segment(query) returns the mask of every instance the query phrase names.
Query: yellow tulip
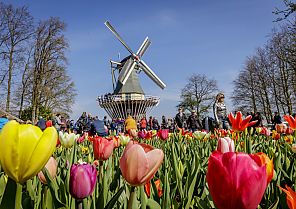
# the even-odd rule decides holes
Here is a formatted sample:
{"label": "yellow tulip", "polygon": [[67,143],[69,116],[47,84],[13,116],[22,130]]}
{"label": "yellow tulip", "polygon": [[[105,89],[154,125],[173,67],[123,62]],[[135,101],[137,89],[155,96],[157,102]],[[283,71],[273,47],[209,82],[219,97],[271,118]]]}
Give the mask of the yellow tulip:
{"label": "yellow tulip", "polygon": [[3,128],[0,133],[0,146],[1,150],[0,155],[0,162],[3,169],[6,174],[12,179],[16,182],[22,184],[36,175],[45,165],[53,153],[55,149],[57,138],[58,137],[56,129],[52,127],[47,128],[43,133],[39,127],[28,124],[22,125],[15,121],[9,121]]}

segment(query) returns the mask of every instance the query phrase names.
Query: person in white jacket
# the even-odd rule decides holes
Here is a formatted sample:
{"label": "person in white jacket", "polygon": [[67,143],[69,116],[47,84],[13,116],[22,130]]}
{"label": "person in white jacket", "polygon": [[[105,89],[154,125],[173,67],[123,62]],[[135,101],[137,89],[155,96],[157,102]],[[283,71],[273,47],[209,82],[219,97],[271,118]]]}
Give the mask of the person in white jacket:
{"label": "person in white jacket", "polygon": [[220,94],[217,94],[215,102],[213,106],[213,111],[215,120],[219,127],[219,129],[229,129],[229,125],[227,119],[227,110],[226,106],[224,102],[224,98],[225,98],[223,93],[218,93]]}

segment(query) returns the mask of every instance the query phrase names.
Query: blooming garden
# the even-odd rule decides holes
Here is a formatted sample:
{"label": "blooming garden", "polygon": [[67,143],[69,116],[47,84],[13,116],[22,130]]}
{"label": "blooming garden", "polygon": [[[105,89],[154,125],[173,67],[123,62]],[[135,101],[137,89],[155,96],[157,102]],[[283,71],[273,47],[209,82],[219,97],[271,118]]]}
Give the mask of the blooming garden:
{"label": "blooming garden", "polygon": [[0,161],[1,165],[0,174],[0,195],[1,201],[0,208],[49,208],[142,208],[187,208],[251,209],[260,208],[296,208],[296,162],[296,149],[295,145],[296,127],[295,117],[285,115],[285,119],[289,124],[289,128],[280,126],[271,133],[265,126],[256,129],[248,128],[251,123],[249,117],[244,119],[239,111],[235,116],[229,114],[232,130],[216,130],[212,133],[203,131],[189,132],[182,130],[168,134],[168,130],[135,132],[128,135],[123,135],[103,137],[96,136],[90,137],[86,135],[81,136],[70,133],[59,133],[52,127],[47,128],[43,133],[38,127],[31,125],[23,125],[13,121],[8,122],[0,132]]}

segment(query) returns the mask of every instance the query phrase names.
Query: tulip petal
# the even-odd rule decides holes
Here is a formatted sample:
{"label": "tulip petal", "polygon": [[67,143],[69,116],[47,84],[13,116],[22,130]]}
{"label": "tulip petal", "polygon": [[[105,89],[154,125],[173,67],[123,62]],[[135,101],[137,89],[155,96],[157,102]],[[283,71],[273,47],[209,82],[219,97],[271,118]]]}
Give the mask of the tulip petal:
{"label": "tulip petal", "polygon": [[163,162],[164,154],[162,150],[160,149],[155,149],[147,153],[146,154],[148,161],[148,167],[149,165],[148,171],[149,171],[146,175],[142,180],[142,182],[146,182],[150,180],[155,174],[162,163]]}
{"label": "tulip petal", "polygon": [[32,155],[29,159],[28,164],[29,165],[23,174],[23,182],[27,180],[38,173],[45,165],[48,161],[55,149],[56,142],[58,135],[56,129],[53,127],[49,127],[44,130],[43,134],[39,140],[37,145],[36,146]]}
{"label": "tulip petal", "polygon": [[256,208],[260,202],[264,193],[266,186],[266,166],[260,166],[248,155],[244,153],[240,153],[228,152],[223,154],[217,151],[214,151],[209,159],[208,171],[206,176],[209,187],[210,192],[216,206],[220,209],[234,209],[239,208],[243,209],[252,208]]}
{"label": "tulip petal", "polygon": [[135,185],[142,184],[141,180],[145,177],[148,171],[148,160],[146,156],[145,152],[141,145],[135,144],[131,145],[133,146],[127,147],[129,151],[125,150],[120,160],[120,167],[121,171],[127,182],[128,182],[132,185]]}
{"label": "tulip petal", "polygon": [[0,133],[0,145],[1,149],[0,162],[2,167],[7,175],[15,181],[18,182],[18,174],[20,166],[18,162],[20,157],[18,150],[19,146],[18,147],[19,141],[18,133],[20,124],[13,120],[14,121],[9,121],[2,129]]}
{"label": "tulip petal", "polygon": [[[71,168],[71,174],[70,179],[71,177],[70,190],[71,190],[70,192],[72,196],[76,199],[82,199],[88,196],[90,191],[92,188],[92,184],[90,180],[89,175],[84,168],[79,166],[72,170]],[[83,179],[83,185],[82,182],[81,182]]]}
{"label": "tulip petal", "polygon": [[[19,162],[21,162],[20,169],[18,175],[19,175],[19,179],[24,178],[24,174],[28,168],[29,169],[32,165],[29,162],[30,159],[38,143],[41,136],[42,136],[42,132],[40,128],[36,126],[25,124],[27,125],[20,125],[19,128],[19,139],[23,141],[18,142],[22,145],[19,145],[19,153],[20,155]],[[45,165],[48,160],[48,158],[45,163]]]}

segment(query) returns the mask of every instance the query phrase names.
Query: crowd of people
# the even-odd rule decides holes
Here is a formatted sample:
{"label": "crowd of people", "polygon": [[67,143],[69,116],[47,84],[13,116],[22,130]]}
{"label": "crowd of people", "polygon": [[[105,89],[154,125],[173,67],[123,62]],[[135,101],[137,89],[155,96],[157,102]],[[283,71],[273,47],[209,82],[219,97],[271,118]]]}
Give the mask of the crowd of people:
{"label": "crowd of people", "polygon": [[[111,133],[115,134],[122,133],[132,130],[150,130],[169,129],[170,133],[180,129],[185,129],[193,132],[199,130],[203,130],[212,131],[217,128],[222,129],[229,129],[231,125],[228,119],[227,110],[224,101],[224,93],[219,93],[216,97],[213,107],[214,118],[210,117],[206,117],[200,120],[195,109],[191,110],[190,116],[185,114],[182,107],[178,108],[178,112],[174,118],[166,118],[166,116],[162,116],[160,123],[156,117],[150,116],[149,118],[143,117],[136,121],[130,114],[126,119],[118,118],[108,119],[106,115],[102,120],[97,116],[93,117],[85,112],[84,111],[77,121],[71,119],[67,119],[60,114],[56,114],[52,117],[46,119],[40,116],[36,122],[27,121],[26,123],[37,125],[42,131],[47,127],[54,126],[59,131],[69,131],[81,134],[87,132],[91,135],[105,136]],[[258,121],[251,127],[259,127],[263,126],[263,120],[260,112],[252,113],[246,113],[246,116],[251,115],[252,117],[251,121]],[[276,124],[281,124],[282,120],[279,113],[275,111],[270,126],[271,129],[275,129]],[[10,120],[4,115],[0,116],[0,129]]]}

